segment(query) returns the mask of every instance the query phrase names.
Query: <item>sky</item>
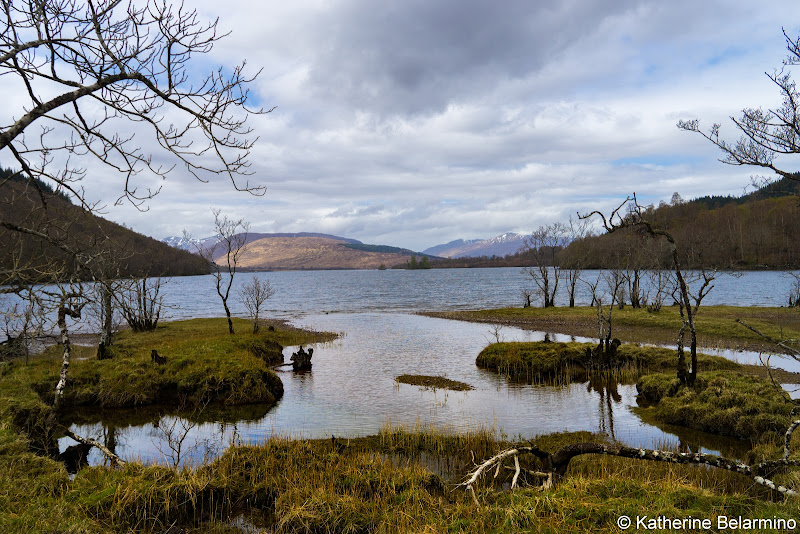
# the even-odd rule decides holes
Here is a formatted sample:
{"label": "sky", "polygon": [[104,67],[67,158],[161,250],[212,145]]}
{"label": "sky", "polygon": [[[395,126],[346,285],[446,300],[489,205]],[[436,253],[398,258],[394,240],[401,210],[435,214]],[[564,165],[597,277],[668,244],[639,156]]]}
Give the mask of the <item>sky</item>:
{"label": "sky", "polygon": [[[499,2],[478,0],[295,0],[291,2],[238,0],[186,0],[205,19],[219,18],[219,29],[231,32],[195,69],[246,62],[250,72],[262,71],[252,86],[251,102],[275,111],[249,119],[258,140],[251,154],[251,182],[268,188],[263,197],[237,191],[224,178],[201,184],[178,167],[161,185],[161,191],[142,212],[128,204],[112,205],[122,189],[121,180],[102,168],[85,179],[86,194],[107,204],[104,216],[159,239],[186,231],[198,238],[213,234],[213,208],[250,222],[252,232],[320,232],[417,250],[458,239],[489,238],[509,231],[522,233],[596,209],[609,212],[634,191],[644,204],[669,201],[675,191],[686,199],[708,194],[741,194],[757,170],[720,164],[718,150],[699,135],[678,130],[677,120],[699,118],[704,129],[720,121],[724,138],[738,138],[729,117],[748,107],[777,107],[781,95],[765,74],[781,67],[786,51],[782,27],[791,37],[800,33],[800,8],[795,0],[756,3],[751,0],[532,0]],[[146,150],[154,141],[142,135],[136,140]]]}

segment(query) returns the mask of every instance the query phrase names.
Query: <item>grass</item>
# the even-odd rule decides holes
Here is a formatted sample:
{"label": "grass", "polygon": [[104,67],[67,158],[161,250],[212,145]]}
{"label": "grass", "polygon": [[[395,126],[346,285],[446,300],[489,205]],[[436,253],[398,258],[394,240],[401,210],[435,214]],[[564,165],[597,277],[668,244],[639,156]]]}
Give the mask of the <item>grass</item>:
{"label": "grass", "polygon": [[641,377],[636,387],[639,392],[639,404],[649,404],[649,407],[637,409],[647,419],[678,425],[755,442],[767,440],[779,442],[790,423],[793,404],[788,402],[784,392],[776,390],[768,380],[729,371],[700,373],[693,388],[682,386],[674,374],[655,374]]}
{"label": "grass", "polygon": [[[695,320],[700,346],[719,346],[728,348],[754,350],[775,349],[772,345],[765,342],[756,334],[736,323],[736,319],[740,319],[776,339],[800,339],[800,308],[709,306],[702,306]],[[425,314],[439,317],[494,324],[506,325],[548,332],[590,337],[597,337],[597,315],[594,307],[562,307],[540,308],[529,307],[431,313]],[[681,321],[676,305],[664,307],[658,312],[652,313],[642,308],[636,309],[628,306],[621,310],[614,309],[612,315],[614,336],[628,343],[654,343],[675,344]]]}
{"label": "grass", "polygon": [[466,391],[474,389],[472,386],[466,383],[449,379],[441,376],[418,375],[404,374],[395,378],[396,382],[406,384],[415,385],[431,389],[447,389],[457,391]]}
{"label": "grass", "polygon": [[[93,358],[94,348],[75,346],[64,399],[67,406],[96,406],[102,408],[120,408],[188,400],[192,403],[208,400],[228,405],[276,401],[282,394],[282,383],[269,368],[277,356],[282,360],[279,350],[280,345],[310,343],[330,336],[310,332],[263,329],[257,336],[249,332],[249,322],[235,319],[234,324],[239,333],[233,336],[228,334],[225,319],[194,319],[165,323],[152,332],[137,333],[122,331],[113,347],[114,358],[100,361]],[[46,402],[51,402],[60,369],[60,346],[54,346],[28,365],[18,362],[3,367],[3,378],[25,383]],[[151,361],[151,350],[166,358],[166,364],[158,365]]]}
{"label": "grass", "polygon": [[[184,409],[190,412],[193,405],[205,404],[229,406],[256,403],[272,404],[283,395],[283,384],[270,367],[277,345],[304,344],[331,339],[333,334],[306,331],[278,326],[271,331],[265,328],[257,335],[252,335],[250,322],[239,319],[233,320],[238,334],[228,335],[226,319],[197,319],[164,323],[154,331],[142,333],[121,331],[113,348],[114,358],[106,360],[96,360],[93,348],[74,345],[63,405],[71,409],[90,407],[95,410],[127,408],[158,404],[173,410]],[[0,420],[10,429],[21,432],[29,438],[31,448],[48,454],[54,447],[54,424],[50,416],[54,392],[61,366],[60,346],[53,346],[27,363],[17,361],[0,365]],[[153,349],[167,359],[164,365],[153,364],[150,355]]]}
{"label": "grass", "polygon": [[[597,345],[592,343],[565,342],[503,342],[491,344],[482,350],[475,362],[480,367],[494,370],[513,379],[534,382],[553,380],[569,381],[578,379],[583,380],[591,373],[600,369],[600,363],[593,360],[587,353]],[[675,368],[676,355],[675,350],[656,347],[644,347],[625,343],[617,349],[617,358],[612,369],[604,369],[603,372],[613,374],[615,378],[635,379],[644,373],[671,370]],[[702,369],[740,369],[742,365],[718,356],[698,355],[698,362]]]}
{"label": "grass", "polygon": [[[71,480],[57,463],[28,453],[18,437],[0,431],[0,530],[4,532],[163,532],[177,527],[189,532],[237,532],[230,519],[243,516],[255,527],[272,532],[434,532],[618,532],[615,519],[621,514],[679,517],[714,518],[718,515],[789,518],[797,514],[796,506],[771,502],[769,494],[738,475],[676,465],[657,464],[617,458],[583,457],[573,461],[563,481],[550,491],[497,492],[484,485],[477,490],[482,506],[474,506],[469,495],[454,485],[465,474],[460,466],[444,477],[429,470],[420,458],[459,458],[468,467],[473,454],[480,460],[511,444],[494,440],[487,431],[457,436],[429,429],[386,428],[376,436],[335,443],[330,440],[296,440],[273,438],[259,446],[233,447],[217,460],[198,468],[177,470],[165,467],[130,464],[116,470],[104,467],[85,468]],[[536,446],[553,451],[567,443],[602,439],[586,432],[537,437]],[[501,473],[500,482],[507,482],[507,476]]]}
{"label": "grass", "polygon": [[[170,531],[230,533],[242,531],[231,520],[244,517],[253,528],[273,532],[578,532],[619,532],[615,521],[620,515],[710,518],[725,516],[796,518],[798,504],[773,502],[772,494],[736,473],[616,458],[586,456],[573,460],[563,480],[552,491],[496,491],[509,481],[506,473],[478,488],[479,508],[457,484],[473,463],[511,445],[486,429],[461,435],[429,428],[384,427],[377,435],[353,439],[299,440],[275,437],[258,446],[234,446],[209,464],[178,469],[130,463],[121,468],[87,467],[71,478],[61,463],[33,453],[35,427],[49,410],[45,401],[59,363],[50,353],[27,365],[16,364],[0,366],[0,532],[159,532]],[[268,357],[257,356],[252,344],[274,353],[274,342],[283,345],[312,343],[315,334],[281,331],[228,336],[224,319],[170,323],[150,334],[121,334],[113,361],[75,360],[70,400],[113,406],[135,404],[170,396],[157,390],[166,383],[190,385],[222,404],[246,400],[260,391],[254,384],[235,382],[247,377],[246,368],[269,372]],[[694,399],[698,405],[685,417],[696,418],[716,410],[741,409],[738,419],[757,418],[760,412],[786,416],[774,405],[750,406],[764,396],[762,384],[742,377],[723,365],[737,365],[726,360],[708,359],[702,365],[718,365],[716,372],[702,372],[694,391],[682,391],[671,384],[671,374],[641,386],[648,396],[665,406],[672,400]],[[543,346],[520,344],[513,356],[520,370],[557,373],[585,353],[585,345],[548,343]],[[674,361],[674,351],[622,346],[619,353],[637,369],[656,370]],[[566,444],[606,439],[586,432],[545,435],[530,440],[542,449],[554,451]],[[158,367],[148,361],[152,348],[167,358],[167,364]],[[759,455],[779,458],[780,450],[772,445],[760,445]],[[512,352],[501,345],[491,350],[493,359]],[[797,476],[787,473],[775,478],[798,484]],[[236,323],[237,330],[250,332],[246,323]],[[774,433],[767,420],[763,432]],[[738,421],[732,411],[727,425]],[[112,395],[102,392],[117,385]]]}

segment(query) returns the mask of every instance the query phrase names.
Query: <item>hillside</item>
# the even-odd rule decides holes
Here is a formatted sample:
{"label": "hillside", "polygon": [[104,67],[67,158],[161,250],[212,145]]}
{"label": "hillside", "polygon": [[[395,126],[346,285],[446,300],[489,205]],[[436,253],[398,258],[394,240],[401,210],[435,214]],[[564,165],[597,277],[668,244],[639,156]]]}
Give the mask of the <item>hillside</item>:
{"label": "hillside", "polygon": [[[694,268],[704,265],[722,268],[757,269],[800,269],[800,199],[797,195],[798,183],[783,180],[741,197],[706,197],[648,208],[643,216],[657,227],[669,231],[675,239],[684,266]],[[572,244],[558,256],[561,262],[577,261],[586,267],[612,267],[623,262],[652,263],[666,263],[664,243],[646,239],[631,230],[608,235],[595,236]]]}
{"label": "hillside", "polygon": [[[183,236],[172,236],[162,239],[161,241],[173,247],[191,252],[196,253],[200,250],[207,250],[219,243],[220,235],[201,238],[194,238]],[[363,245],[360,241],[327,234],[303,232],[297,233],[255,233],[251,232],[246,235],[245,244],[264,238],[291,237],[317,237],[328,238],[337,240],[354,245]]]}
{"label": "hillside", "polygon": [[404,263],[410,259],[411,255],[394,252],[385,252],[366,250],[351,247],[350,240],[327,237],[267,237],[251,241],[245,245],[245,249],[240,257],[239,266],[246,270],[311,270],[334,269],[377,269],[382,265],[389,267]]}
{"label": "hillside", "polygon": [[[4,274],[4,281],[23,277],[43,281],[73,277],[91,278],[103,271],[105,276],[122,277],[143,275],[156,276],[175,276],[207,273],[209,268],[202,259],[190,253],[172,248],[161,242],[94,215],[57,194],[45,190],[39,191],[30,183],[0,178],[0,243],[0,269]],[[79,253],[86,263],[91,265],[92,273],[80,267],[63,248]],[[9,226],[26,228],[39,232],[41,236],[10,230]]]}

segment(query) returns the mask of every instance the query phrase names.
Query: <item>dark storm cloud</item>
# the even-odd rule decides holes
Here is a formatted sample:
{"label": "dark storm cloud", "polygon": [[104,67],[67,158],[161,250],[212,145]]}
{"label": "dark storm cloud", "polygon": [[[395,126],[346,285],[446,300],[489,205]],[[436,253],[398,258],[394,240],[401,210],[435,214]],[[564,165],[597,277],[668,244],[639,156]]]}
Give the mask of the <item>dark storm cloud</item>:
{"label": "dark storm cloud", "polygon": [[567,45],[593,32],[604,21],[626,11],[638,2],[511,1],[498,3],[475,0],[415,0],[400,3],[353,0],[321,18],[314,29],[327,39],[318,41],[322,50],[312,65],[309,80],[317,94],[377,113],[413,113],[439,111],[450,102],[474,97],[504,80],[525,78],[556,58]]}

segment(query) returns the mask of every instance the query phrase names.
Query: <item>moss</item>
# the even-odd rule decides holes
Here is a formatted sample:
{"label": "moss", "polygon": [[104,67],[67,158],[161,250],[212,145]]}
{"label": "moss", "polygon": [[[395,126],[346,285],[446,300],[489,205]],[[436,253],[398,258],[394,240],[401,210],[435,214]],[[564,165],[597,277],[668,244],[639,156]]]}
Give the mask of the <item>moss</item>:
{"label": "moss", "polygon": [[[143,333],[121,332],[114,347],[115,358],[101,361],[93,358],[93,348],[76,346],[65,394],[65,404],[69,406],[129,407],[160,403],[193,403],[210,400],[229,405],[249,403],[273,403],[283,395],[281,380],[268,368],[281,346],[278,340],[300,340],[308,342],[320,337],[327,340],[328,335],[296,330],[266,330],[256,335],[247,332],[245,320],[235,320],[234,324],[241,333],[234,336],[228,335],[226,319],[197,319],[162,324],[156,331]],[[16,365],[4,373],[25,392],[26,403],[51,403],[60,368],[59,347],[51,347],[45,356],[26,366]],[[164,365],[150,361],[153,349],[167,361]],[[15,400],[12,404],[19,410],[22,403]]]}
{"label": "moss", "polygon": [[[616,356],[610,367],[596,358],[592,358],[591,351],[596,344],[569,342],[542,342],[514,342],[494,343],[483,349],[476,359],[476,364],[480,367],[491,369],[515,379],[524,380],[537,380],[559,378],[563,377],[568,380],[583,379],[590,373],[597,371],[623,371],[636,377],[644,373],[675,368],[676,356],[675,350],[656,347],[644,347],[630,344],[622,345],[618,348]],[[721,357],[700,355],[698,360],[703,369],[738,369],[741,365]]]}
{"label": "moss", "polygon": [[474,389],[472,386],[463,382],[452,380],[441,376],[415,375],[403,374],[394,379],[399,383],[421,386],[425,388],[438,389],[447,389],[457,391],[466,391]]}
{"label": "moss", "polygon": [[784,392],[777,391],[768,380],[729,371],[719,371],[701,374],[693,387],[682,386],[671,374],[656,374],[642,377],[637,384],[640,398],[650,405],[645,412],[648,418],[666,423],[684,426],[717,434],[755,441],[779,438],[790,424],[792,405],[787,400]]}

